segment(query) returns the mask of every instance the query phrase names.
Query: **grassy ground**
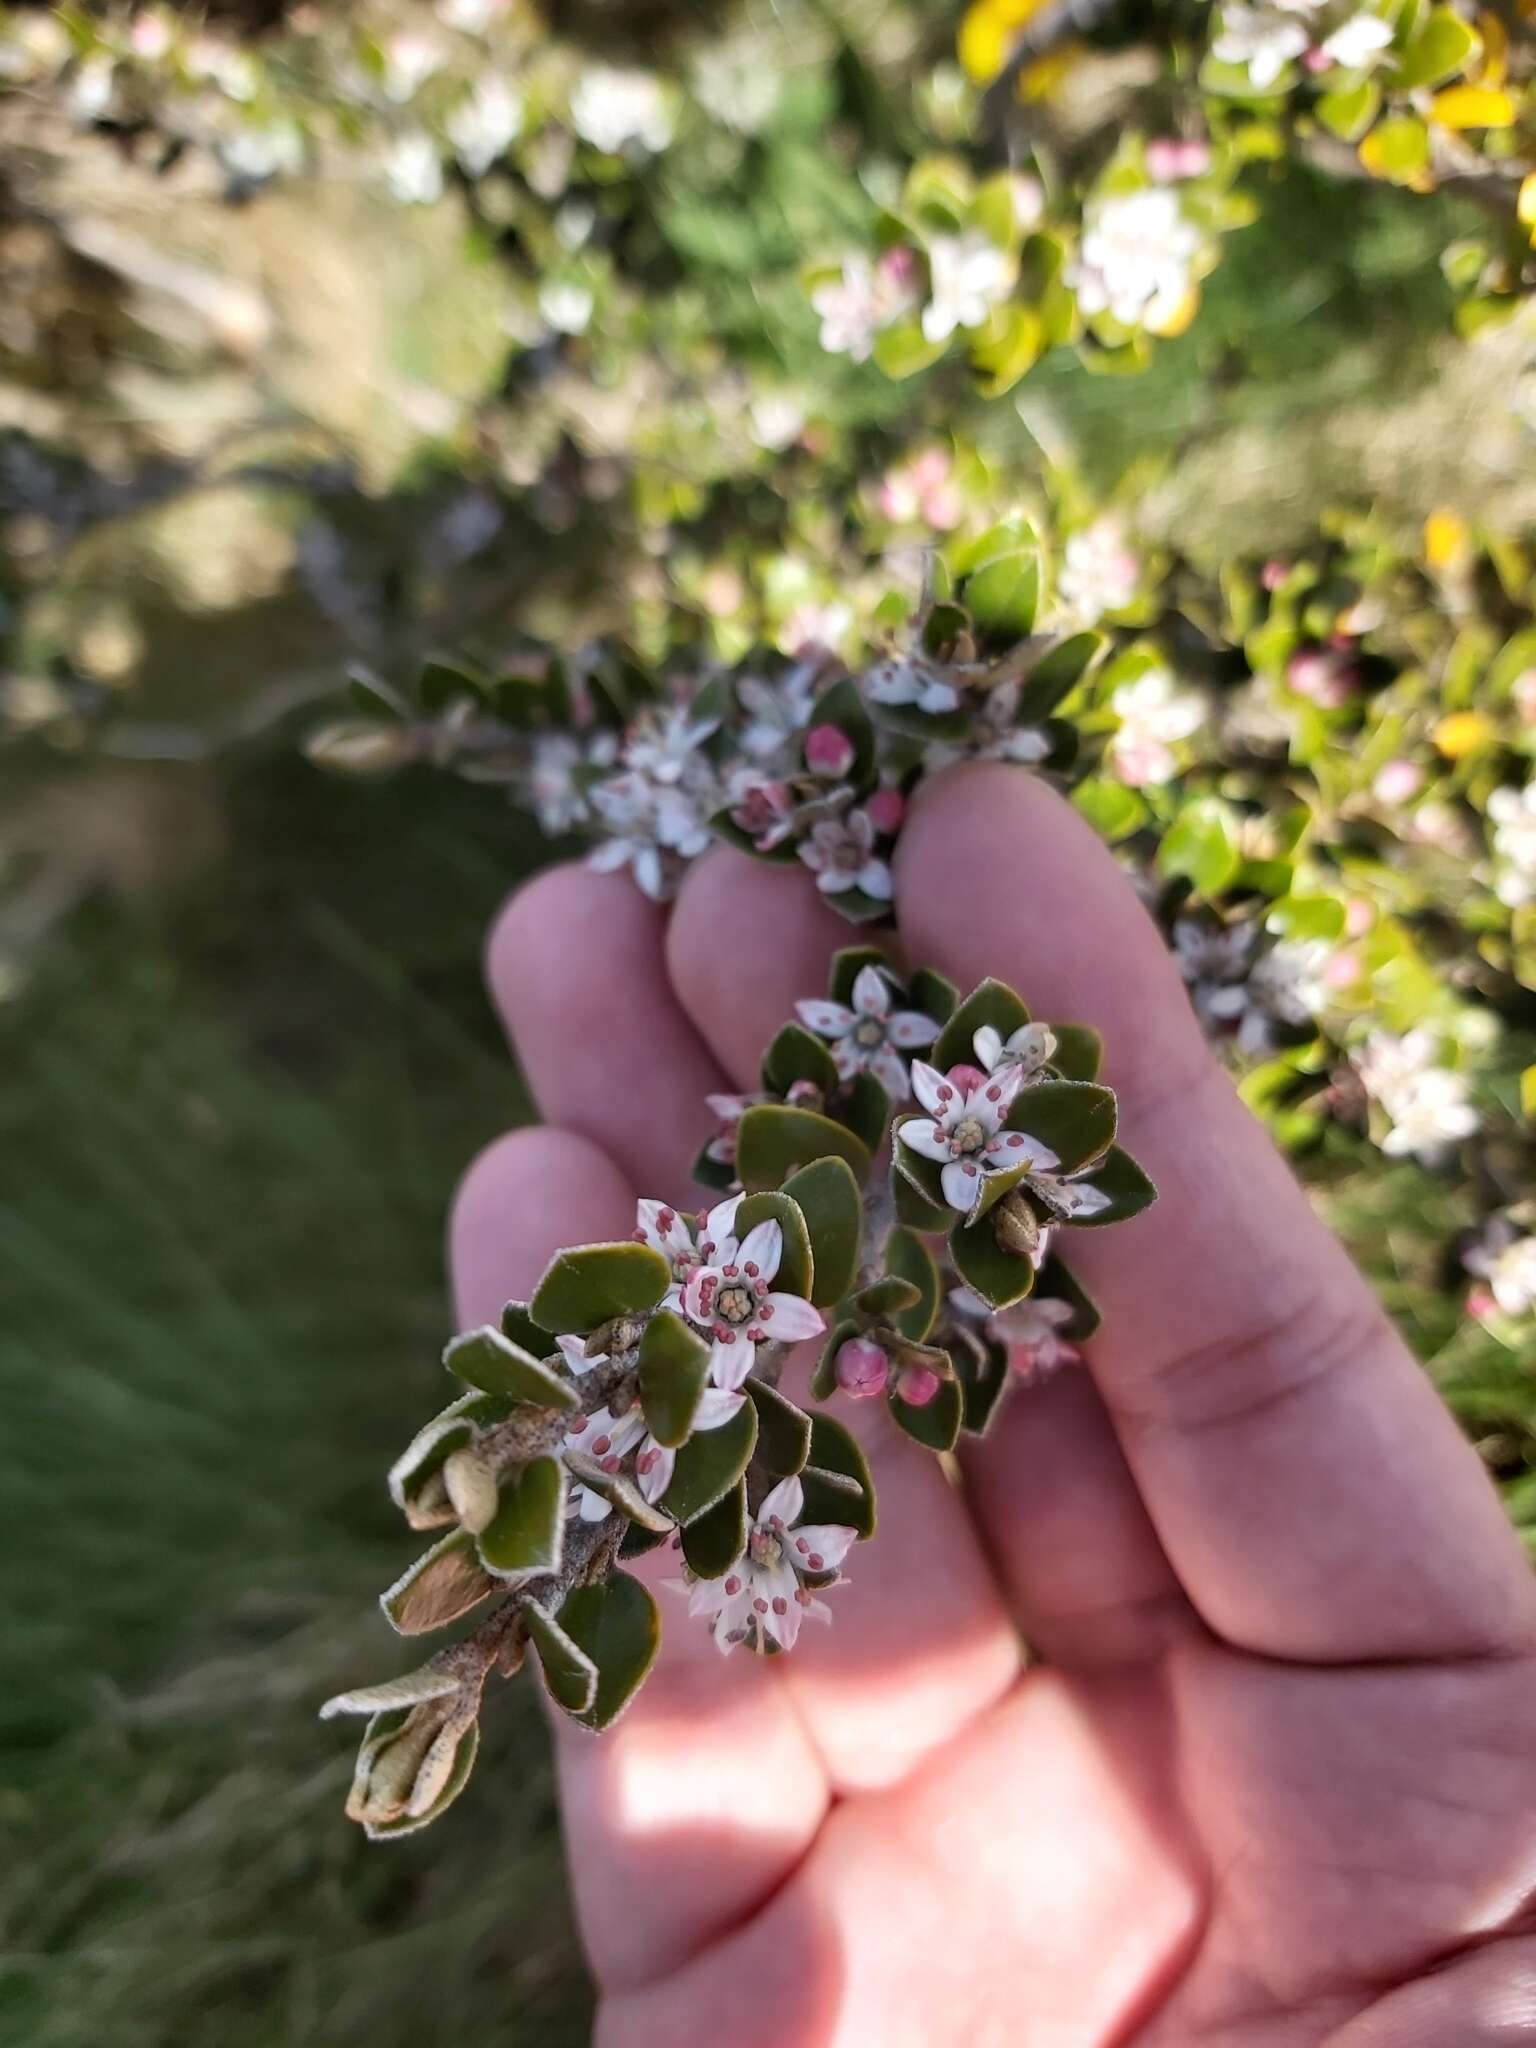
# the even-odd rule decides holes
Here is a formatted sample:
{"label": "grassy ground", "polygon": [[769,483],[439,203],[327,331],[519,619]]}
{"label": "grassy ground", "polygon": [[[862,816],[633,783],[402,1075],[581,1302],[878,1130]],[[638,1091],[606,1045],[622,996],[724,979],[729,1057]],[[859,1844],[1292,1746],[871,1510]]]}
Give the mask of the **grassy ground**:
{"label": "grassy ground", "polygon": [[44,953],[29,991],[0,1015],[0,1146],[9,1191],[0,1218],[0,1516],[9,1527],[0,1615],[5,1654],[0,1879],[0,2039],[47,2048],[110,2040],[119,2048],[446,2044],[473,2036],[549,2048],[583,2039],[586,1996],[561,1893],[547,1759],[533,1696],[520,1690],[493,1719],[480,1795],[433,1838],[370,1851],[339,1815],[355,1731],[317,1727],[313,1708],[339,1683],[401,1662],[371,1602],[404,1556],[377,1474],[428,1402],[445,1318],[438,1236],[453,1177],[477,1144],[525,1111],[475,978],[478,929],[529,850],[504,809],[461,791],[336,789],[292,764],[250,775],[227,791],[238,836],[267,850],[259,869],[231,857],[180,901],[86,912]]}

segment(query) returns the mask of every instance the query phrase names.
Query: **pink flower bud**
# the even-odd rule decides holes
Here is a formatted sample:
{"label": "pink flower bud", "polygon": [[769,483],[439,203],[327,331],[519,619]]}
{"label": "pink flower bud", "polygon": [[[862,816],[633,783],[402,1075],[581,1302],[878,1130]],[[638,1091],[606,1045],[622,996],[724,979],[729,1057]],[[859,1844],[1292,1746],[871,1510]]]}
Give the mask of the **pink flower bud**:
{"label": "pink flower bud", "polygon": [[948,1070],[946,1078],[964,1093],[968,1093],[986,1083],[988,1077],[984,1071],[977,1066],[959,1062]]}
{"label": "pink flower bud", "polygon": [[926,1367],[914,1366],[905,1369],[900,1378],[898,1390],[901,1398],[911,1406],[920,1407],[930,1404],[939,1391],[940,1383],[938,1376]]}
{"label": "pink flower bud", "polygon": [[1320,73],[1332,67],[1333,59],[1321,46],[1314,46],[1306,51],[1302,58],[1303,68],[1312,73]]}
{"label": "pink flower bud", "polygon": [[1323,971],[1323,979],[1326,985],[1338,991],[1351,988],[1360,977],[1361,965],[1358,955],[1350,949],[1343,949],[1330,954]]}
{"label": "pink flower bud", "polygon": [[1274,592],[1282,586],[1290,572],[1290,564],[1281,558],[1272,558],[1263,565],[1260,576],[1262,587],[1269,592]]}
{"label": "pink flower bud", "polygon": [[1411,800],[1423,786],[1424,772],[1417,763],[1403,758],[1396,758],[1384,764],[1375,777],[1372,787],[1377,800],[1389,805],[1402,803]]}
{"label": "pink flower bud", "polygon": [[905,802],[900,792],[892,788],[883,788],[875,792],[868,800],[864,807],[867,815],[878,832],[889,835],[895,833],[900,827],[905,812]]}
{"label": "pink flower bud", "polygon": [[868,1339],[856,1338],[845,1341],[839,1348],[834,1365],[835,1376],[840,1389],[854,1399],[877,1396],[884,1391],[890,1375],[890,1361],[886,1351]]}
{"label": "pink flower bud", "polygon": [[1473,1286],[1469,1292],[1466,1305],[1468,1314],[1476,1320],[1486,1321],[1497,1313],[1497,1303],[1490,1289],[1483,1285],[1479,1284]]}
{"label": "pink flower bud", "polygon": [[812,727],[806,738],[804,750],[807,766],[816,774],[838,779],[846,775],[855,760],[855,746],[840,729],[829,723]]}
{"label": "pink flower bud", "polygon": [[1347,902],[1345,914],[1345,930],[1350,937],[1359,938],[1371,929],[1375,921],[1375,907],[1367,897],[1354,897]]}

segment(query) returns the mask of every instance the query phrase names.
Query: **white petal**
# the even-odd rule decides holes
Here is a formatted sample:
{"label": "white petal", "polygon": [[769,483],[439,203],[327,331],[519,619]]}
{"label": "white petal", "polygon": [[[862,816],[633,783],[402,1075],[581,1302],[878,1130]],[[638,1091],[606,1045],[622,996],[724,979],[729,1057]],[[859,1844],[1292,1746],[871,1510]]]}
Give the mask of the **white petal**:
{"label": "white petal", "polygon": [[728,1343],[715,1339],[712,1350],[710,1377],[715,1386],[727,1391],[734,1391],[740,1387],[748,1375],[755,1357],[755,1345],[739,1337]]}
{"label": "white petal", "polygon": [[909,1094],[907,1065],[889,1043],[879,1048],[870,1064],[873,1072],[890,1099],[898,1103],[906,1100]]}
{"label": "white petal", "polygon": [[773,1339],[796,1342],[821,1333],[826,1326],[824,1317],[811,1303],[798,1296],[776,1291],[768,1296],[764,1305],[773,1309],[772,1317],[764,1325]]}
{"label": "white petal", "polygon": [[897,1134],[901,1142],[920,1156],[947,1165],[952,1158],[949,1143],[936,1123],[928,1119],[914,1118],[902,1123]]}
{"label": "white petal", "polygon": [[729,1240],[734,1243],[736,1214],[744,1195],[738,1194],[712,1207],[704,1219],[701,1231],[701,1242],[708,1242],[717,1246]]}
{"label": "white petal", "polygon": [[584,1522],[595,1524],[606,1520],[612,1510],[609,1501],[582,1485],[577,1492],[580,1519]]}
{"label": "white petal", "polygon": [[[799,1569],[818,1573],[839,1567],[857,1537],[857,1531],[844,1525],[801,1525],[792,1531],[791,1543],[793,1557]],[[812,1558],[820,1559],[820,1563],[811,1563]]]}
{"label": "white petal", "polygon": [[713,1266],[705,1266],[697,1269],[690,1275],[683,1290],[683,1311],[689,1320],[703,1327],[709,1327],[710,1318],[703,1305],[706,1283],[712,1282],[718,1285],[719,1275]]}
{"label": "white petal", "polygon": [[840,1078],[849,1081],[872,1064],[869,1049],[858,1044],[851,1034],[834,1041],[830,1048],[832,1057]]}
{"label": "white petal", "polygon": [[937,1020],[917,1011],[898,1011],[891,1016],[888,1023],[888,1035],[891,1043],[901,1049],[908,1050],[931,1044],[939,1034],[941,1027]]}
{"label": "white petal", "polygon": [[955,1100],[954,1088],[941,1072],[928,1063],[920,1060],[912,1062],[911,1077],[913,1090],[920,1104],[933,1115],[940,1114],[946,1106]]}
{"label": "white petal", "polygon": [[707,1386],[702,1394],[695,1412],[692,1427],[695,1432],[712,1430],[722,1426],[734,1417],[747,1397],[737,1392],[728,1391],[717,1386]]}
{"label": "white petal", "polygon": [[[852,887],[856,878],[845,870],[837,869],[825,869],[817,874],[816,880],[818,889],[823,893],[841,893]],[[806,850],[803,842],[800,851],[803,859]]]}
{"label": "white petal", "polygon": [[755,1518],[758,1525],[769,1525],[777,1518],[788,1530],[799,1518],[803,1509],[803,1491],[799,1477],[791,1476],[779,1481],[763,1500]]}
{"label": "white petal", "polygon": [[758,1617],[765,1633],[787,1651],[793,1648],[799,1632],[801,1610],[797,1599],[798,1581],[786,1562],[770,1570],[757,1573],[757,1597],[768,1601],[768,1612]]}
{"label": "white petal", "polygon": [[865,1016],[883,1020],[889,1015],[891,999],[889,984],[879,969],[871,964],[861,969],[853,985],[852,1000],[854,1009]]}
{"label": "white petal", "polygon": [[869,896],[880,901],[890,901],[894,893],[893,877],[887,863],[878,859],[871,859],[860,870],[857,877],[858,886]]}
{"label": "white petal", "polygon": [[676,1455],[674,1450],[657,1445],[652,1447],[654,1460],[645,1472],[639,1475],[639,1487],[645,1499],[653,1504],[659,1501],[671,1482]]}
{"label": "white petal", "polygon": [[802,1022],[815,1033],[830,1040],[841,1038],[852,1029],[856,1021],[854,1012],[837,1003],[825,1000],[805,999],[796,1002],[795,1008]]}
{"label": "white petal", "polygon": [[1003,1042],[1000,1034],[992,1025],[983,1025],[975,1031],[973,1042],[979,1064],[990,1074],[995,1068],[1003,1052]]}
{"label": "white petal", "polygon": [[783,1234],[778,1222],[770,1219],[754,1226],[742,1241],[735,1260],[723,1260],[722,1263],[733,1263],[743,1268],[754,1265],[757,1270],[753,1277],[771,1281],[777,1273],[782,1256]]}
{"label": "white petal", "polygon": [[1010,1036],[1006,1048],[1007,1052],[1019,1061],[1025,1073],[1032,1073],[1052,1057],[1057,1043],[1054,1032],[1045,1024],[1032,1022],[1021,1027]]}
{"label": "white petal", "polygon": [[598,1364],[607,1361],[602,1357],[589,1357],[585,1350],[585,1339],[578,1336],[560,1335],[556,1341],[566,1366],[576,1376],[582,1376]]}
{"label": "white petal", "polygon": [[622,868],[629,860],[631,849],[629,841],[618,838],[611,838],[599,842],[588,854],[586,864],[589,870],[596,872],[609,872]]}
{"label": "white petal", "polygon": [[955,1160],[944,1167],[941,1179],[944,1196],[951,1207],[967,1217],[975,1207],[983,1188],[983,1176],[974,1161]]}
{"label": "white petal", "polygon": [[[1060,1163],[1056,1155],[1040,1141],[1027,1133],[1004,1129],[998,1133],[987,1149],[995,1164],[1007,1167],[1027,1165],[1032,1176],[1037,1173],[1045,1174]],[[1016,1137],[1022,1142],[1014,1145]]]}

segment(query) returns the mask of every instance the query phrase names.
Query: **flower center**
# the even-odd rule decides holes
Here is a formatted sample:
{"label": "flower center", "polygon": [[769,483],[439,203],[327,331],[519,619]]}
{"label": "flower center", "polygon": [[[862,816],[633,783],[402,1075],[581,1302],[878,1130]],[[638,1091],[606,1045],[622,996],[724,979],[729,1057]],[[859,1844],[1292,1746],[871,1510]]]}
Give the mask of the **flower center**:
{"label": "flower center", "polygon": [[730,1282],[719,1288],[714,1301],[715,1314],[721,1319],[736,1326],[746,1323],[751,1317],[756,1306],[755,1296],[749,1284],[742,1282]]}
{"label": "flower center", "polygon": [[753,1528],[749,1541],[749,1556],[754,1565],[769,1570],[779,1563],[783,1554],[783,1545],[778,1535],[769,1529],[758,1526]]}
{"label": "flower center", "polygon": [[854,1029],[853,1036],[856,1043],[867,1048],[876,1048],[883,1042],[885,1034],[884,1026],[875,1018],[862,1018]]}
{"label": "flower center", "polygon": [[987,1143],[988,1133],[980,1118],[974,1115],[964,1116],[953,1126],[949,1135],[952,1152],[957,1154],[978,1152]]}

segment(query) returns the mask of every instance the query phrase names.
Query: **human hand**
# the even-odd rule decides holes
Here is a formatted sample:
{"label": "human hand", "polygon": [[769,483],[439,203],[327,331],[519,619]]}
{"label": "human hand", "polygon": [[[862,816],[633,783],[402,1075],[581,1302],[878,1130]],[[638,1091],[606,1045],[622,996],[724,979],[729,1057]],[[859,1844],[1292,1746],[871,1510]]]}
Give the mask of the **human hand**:
{"label": "human hand", "polygon": [[[1111,1233],[1074,1239],[1073,1262],[1106,1311],[1089,1366],[1007,1400],[989,1437],[964,1451],[960,1489],[872,1403],[838,1403],[875,1468],[882,1526],[854,1555],[831,1630],[804,1633],[792,1657],[722,1656],[679,1598],[663,1593],[663,1655],[629,1715],[605,1737],[557,1733],[572,1883],[600,1993],[600,2048],[1319,2048],[1462,2048],[1536,2039],[1536,1585],[1476,1457],[1204,1047],[1161,941],[1108,852],[1048,788],[1008,767],[972,766],[940,778],[915,806],[898,857],[899,944],[963,986],[998,974],[1044,1016],[1100,1026],[1127,1142],[1161,1187],[1155,1208]],[[686,1201],[705,1092],[753,1086],[761,1048],[851,935],[801,875],[718,850],[693,869],[669,918],[618,879],[568,868],[542,875],[511,902],[489,948],[490,981],[547,1123],[498,1140],[465,1177],[453,1219],[452,1256],[461,1322],[491,1321],[560,1244],[631,1233],[637,1194]]]}

